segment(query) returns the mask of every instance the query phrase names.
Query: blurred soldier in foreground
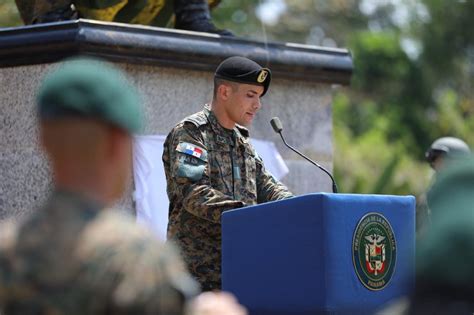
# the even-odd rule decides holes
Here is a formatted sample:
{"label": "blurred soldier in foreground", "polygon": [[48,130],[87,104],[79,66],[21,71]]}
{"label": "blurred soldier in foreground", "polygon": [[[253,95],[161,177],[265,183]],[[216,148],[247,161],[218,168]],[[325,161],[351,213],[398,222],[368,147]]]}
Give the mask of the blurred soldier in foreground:
{"label": "blurred soldier in foreground", "polygon": [[422,241],[418,243],[416,258],[415,292],[409,297],[401,299],[377,314],[382,315],[395,315],[399,314],[408,315],[472,315],[474,311],[474,173],[474,161],[471,157],[459,161],[441,170],[429,196],[429,202],[432,212],[432,223]]}
{"label": "blurred soldier in foreground", "polygon": [[211,21],[210,8],[217,6],[221,0],[153,0],[139,1],[117,0],[16,0],[17,7],[25,24],[32,24],[62,21],[83,18],[104,21],[148,25],[162,27],[173,26],[178,29],[215,33],[225,36],[234,36],[230,31],[217,29]]}
{"label": "blurred soldier in foreground", "polygon": [[432,224],[422,243],[418,244],[417,254],[416,289],[411,301],[410,314],[473,314],[474,310],[474,175],[474,160],[470,158],[465,158],[456,163],[448,166],[441,171],[436,182],[431,189],[428,200],[432,213]]}
{"label": "blurred soldier in foreground", "polygon": [[[435,172],[434,182],[437,180],[437,173],[439,172],[449,165],[457,163],[470,155],[470,150],[467,144],[463,140],[452,137],[443,137],[434,141],[425,154],[426,161],[427,161]],[[430,224],[431,218],[431,212],[427,198],[429,199],[430,189],[428,193],[421,196],[417,206],[416,218],[417,236],[422,237]]]}
{"label": "blurred soldier in foreground", "polygon": [[263,162],[250,143],[249,132],[244,126],[249,126],[261,107],[260,99],[267,91],[271,78],[270,70],[262,67],[249,59],[241,57],[232,57],[223,61],[217,68],[214,78],[214,95],[210,106],[206,104],[203,110],[184,119],[169,134],[164,145],[163,160],[167,183],[167,191],[170,202],[169,214],[168,237],[174,241],[181,247],[184,258],[191,273],[199,282],[204,290],[212,290],[221,288],[221,213],[227,210],[290,197],[292,195],[285,186],[274,178],[265,168]]}
{"label": "blurred soldier in foreground", "polygon": [[[150,233],[136,225],[132,218],[107,208],[119,199],[124,192],[131,174],[132,134],[140,129],[142,121],[137,95],[124,79],[121,72],[100,62],[91,60],[78,60],[65,63],[45,79],[38,97],[38,113],[40,125],[40,142],[51,163],[54,177],[54,189],[48,201],[30,217],[18,225],[13,224],[0,227],[0,306],[3,315],[52,314],[56,315],[93,314],[183,314],[186,301],[197,293],[197,286],[185,270],[179,257],[170,246],[159,243]],[[195,307],[202,307],[202,302],[196,301]]]}

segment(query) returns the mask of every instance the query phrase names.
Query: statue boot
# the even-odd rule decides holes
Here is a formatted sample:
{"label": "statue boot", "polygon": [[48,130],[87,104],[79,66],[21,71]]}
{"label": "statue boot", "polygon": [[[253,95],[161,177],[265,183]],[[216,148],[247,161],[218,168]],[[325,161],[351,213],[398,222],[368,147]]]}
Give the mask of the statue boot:
{"label": "statue boot", "polygon": [[215,27],[211,20],[209,6],[207,0],[174,0],[174,12],[176,17],[175,24],[175,28],[178,29],[188,30],[200,32],[215,33],[224,36],[234,36],[234,34],[227,30],[222,30]]}
{"label": "statue boot", "polygon": [[72,3],[72,0],[15,0],[20,15],[26,25],[53,22],[76,19],[78,18],[77,12]]}
{"label": "statue boot", "polygon": [[78,13],[75,8],[74,5],[70,4],[72,5],[67,5],[63,7],[57,8],[44,14],[38,16],[34,18],[32,22],[33,24],[44,23],[63,21],[78,19],[79,17]]}

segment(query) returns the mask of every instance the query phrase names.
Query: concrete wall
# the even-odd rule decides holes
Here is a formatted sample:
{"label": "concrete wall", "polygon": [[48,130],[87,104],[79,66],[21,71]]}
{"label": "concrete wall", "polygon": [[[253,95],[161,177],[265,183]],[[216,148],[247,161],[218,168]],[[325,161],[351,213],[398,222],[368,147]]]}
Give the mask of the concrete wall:
{"label": "concrete wall", "polygon": [[[55,67],[55,64],[36,65],[0,68],[0,219],[11,218],[18,218],[32,211],[45,200],[50,189],[51,181],[50,171],[45,158],[38,148],[35,108],[35,93],[44,74]],[[297,156],[283,145],[279,136],[273,132],[269,122],[273,116],[279,116],[283,124],[285,137],[288,142],[325,166],[332,170],[332,134],[331,85],[298,80],[275,79],[272,83],[269,91],[263,99],[262,109],[250,129],[252,138],[274,141],[291,171],[282,181],[296,194],[324,191],[331,192],[331,184],[329,178],[315,167]],[[189,114],[199,111],[205,103],[210,101],[212,94],[212,72],[120,63],[119,66],[126,71],[143,96],[147,121],[146,134],[167,134],[174,124]],[[128,211],[134,211],[130,191],[120,203],[120,207]]]}

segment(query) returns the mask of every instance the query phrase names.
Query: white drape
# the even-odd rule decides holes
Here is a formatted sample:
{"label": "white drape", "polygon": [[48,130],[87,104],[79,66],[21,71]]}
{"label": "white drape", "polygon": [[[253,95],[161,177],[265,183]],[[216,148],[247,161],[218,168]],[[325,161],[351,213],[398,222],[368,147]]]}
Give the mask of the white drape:
{"label": "white drape", "polygon": [[[161,135],[146,135],[142,136],[136,136],[134,140],[134,151],[133,156],[135,189],[134,194],[134,199],[136,204],[137,222],[145,225],[151,229],[160,239],[165,240],[168,220],[168,208],[169,204],[166,189],[166,183],[162,160],[163,144],[165,140],[165,136]],[[286,175],[289,170],[281,156],[277,150],[273,142],[252,139],[251,141],[254,147],[263,160],[268,171],[270,171],[276,179],[280,179]]]}

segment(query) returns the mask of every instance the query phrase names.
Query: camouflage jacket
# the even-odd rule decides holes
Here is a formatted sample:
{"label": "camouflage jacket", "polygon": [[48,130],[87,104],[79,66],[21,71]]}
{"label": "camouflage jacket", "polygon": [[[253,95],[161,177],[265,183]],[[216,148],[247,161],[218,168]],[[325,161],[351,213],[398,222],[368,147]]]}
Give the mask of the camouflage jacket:
{"label": "camouflage jacket", "polygon": [[221,213],[227,210],[290,197],[293,195],[266,170],[261,159],[256,153],[249,141],[247,129],[237,126],[231,131],[220,126],[211,110],[206,106],[204,110],[186,118],[171,131],[164,144],[163,159],[167,182],[167,191],[170,203],[169,214],[168,238],[174,240],[180,247],[191,274],[200,282],[203,290],[219,289],[221,276]]}
{"label": "camouflage jacket", "polygon": [[179,257],[170,246],[159,243],[146,231],[138,227],[135,222],[123,214],[109,210],[100,211],[98,206],[73,194],[65,192],[55,192],[45,207],[41,209],[20,225],[4,224],[0,231],[0,303],[2,315],[52,314],[56,315],[95,314],[182,314],[185,299],[196,293],[197,286],[185,271]]}

